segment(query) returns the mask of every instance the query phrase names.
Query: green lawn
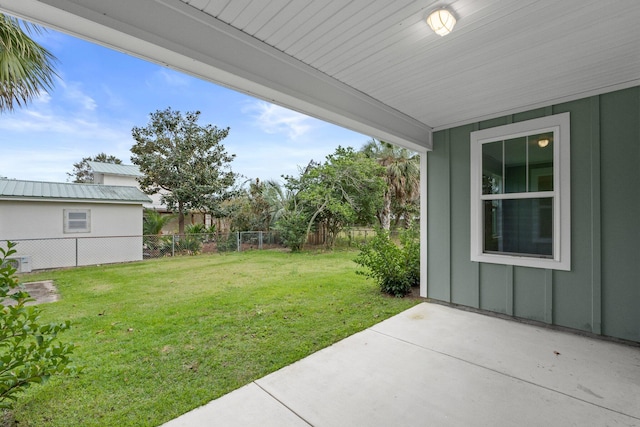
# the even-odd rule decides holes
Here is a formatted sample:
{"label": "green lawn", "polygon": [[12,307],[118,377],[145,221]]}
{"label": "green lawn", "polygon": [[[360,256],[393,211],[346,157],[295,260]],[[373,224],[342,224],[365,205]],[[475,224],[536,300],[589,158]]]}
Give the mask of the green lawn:
{"label": "green lawn", "polygon": [[43,386],[33,386],[19,401],[13,415],[20,426],[156,426],[412,306],[417,300],[392,298],[381,295],[374,283],[356,274],[355,252],[290,254],[281,252],[249,252],[160,259],[136,263],[71,269],[22,276],[21,281],[54,279],[62,296],[61,302],[43,305],[45,321],[72,320],[73,327],[60,338],[78,344],[73,360],[85,368],[77,377],[55,377]]}

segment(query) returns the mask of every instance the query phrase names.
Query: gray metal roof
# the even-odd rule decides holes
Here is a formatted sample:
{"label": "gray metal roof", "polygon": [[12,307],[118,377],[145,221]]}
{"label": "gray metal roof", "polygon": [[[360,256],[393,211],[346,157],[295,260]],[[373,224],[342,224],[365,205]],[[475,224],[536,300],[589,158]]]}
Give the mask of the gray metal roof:
{"label": "gray metal roof", "polygon": [[0,199],[8,200],[9,199],[60,200],[118,202],[125,202],[150,203],[151,199],[144,193],[136,187],[89,184],[63,183],[0,179]]}
{"label": "gray metal roof", "polygon": [[138,177],[143,175],[139,170],[138,166],[134,165],[116,164],[91,161],[87,161],[88,165],[90,166],[94,173],[101,173],[115,175],[134,176]]}

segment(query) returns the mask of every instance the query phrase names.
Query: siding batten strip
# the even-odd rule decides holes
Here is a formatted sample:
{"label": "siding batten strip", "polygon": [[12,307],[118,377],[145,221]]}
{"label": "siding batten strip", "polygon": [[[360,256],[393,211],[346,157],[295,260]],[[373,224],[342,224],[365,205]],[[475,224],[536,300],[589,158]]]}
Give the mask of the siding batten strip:
{"label": "siding batten strip", "polygon": [[511,316],[515,315],[514,314],[514,265],[506,265],[506,279],[505,283],[506,299],[506,313]]}
{"label": "siding batten strip", "polygon": [[595,96],[590,99],[591,115],[590,119],[591,123],[591,210],[591,248],[592,252],[591,257],[591,289],[592,295],[591,324],[592,332],[598,334],[602,333],[602,281],[601,267],[602,263],[601,250],[601,177],[600,114],[600,96]]}
{"label": "siding batten strip", "polygon": [[[481,308],[481,288],[480,273],[481,263],[477,262],[472,262],[473,266],[473,278],[474,282],[472,285],[476,291],[477,299],[475,308]],[[479,131],[479,123],[473,123],[472,131]],[[470,161],[474,161],[471,158]]]}
{"label": "siding batten strip", "polygon": [[446,275],[447,284],[446,288],[447,292],[446,299],[447,302],[452,302],[452,293],[451,272],[453,267],[452,262],[452,254],[451,250],[452,246],[451,237],[451,227],[452,221],[451,206],[452,200],[451,193],[452,189],[451,180],[451,165],[452,161],[451,156],[451,130],[445,130],[445,141],[447,165],[446,184],[445,183],[446,193],[446,204],[447,212],[446,219],[447,223],[445,228],[447,237],[444,243],[446,247],[444,249],[448,259],[446,265],[447,266]]}
{"label": "siding batten strip", "polygon": [[544,321],[549,324],[553,324],[553,270],[549,269],[544,270],[545,282],[545,306]]}

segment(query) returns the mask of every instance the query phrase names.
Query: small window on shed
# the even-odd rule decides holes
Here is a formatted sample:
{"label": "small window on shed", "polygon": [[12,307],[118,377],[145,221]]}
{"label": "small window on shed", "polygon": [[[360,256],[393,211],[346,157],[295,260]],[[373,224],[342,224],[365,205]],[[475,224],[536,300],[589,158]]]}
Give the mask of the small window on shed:
{"label": "small window on shed", "polygon": [[64,209],[64,233],[87,233],[91,231],[90,222],[90,209]]}

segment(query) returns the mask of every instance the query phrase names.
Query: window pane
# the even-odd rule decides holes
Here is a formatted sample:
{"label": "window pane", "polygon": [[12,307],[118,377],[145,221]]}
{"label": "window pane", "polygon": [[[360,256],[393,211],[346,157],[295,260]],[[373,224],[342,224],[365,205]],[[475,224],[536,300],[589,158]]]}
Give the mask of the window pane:
{"label": "window pane", "polygon": [[505,146],[504,148],[505,154],[504,158],[505,168],[505,193],[511,193],[526,192],[527,143],[527,137],[509,139],[504,142]]}
{"label": "window pane", "polygon": [[68,215],[69,220],[86,220],[86,212],[69,212]]}
{"label": "window pane", "polygon": [[85,221],[69,221],[68,224],[68,228],[71,230],[87,229],[87,222]]}
{"label": "window pane", "polygon": [[529,153],[529,191],[553,191],[553,132],[529,136],[529,141],[528,145]]}
{"label": "window pane", "polygon": [[531,199],[499,200],[484,200],[484,252],[522,255],[526,256],[553,257],[553,207],[552,198],[533,198]]}
{"label": "window pane", "polygon": [[482,188],[483,194],[501,194],[502,192],[503,155],[503,141],[499,141],[495,142],[482,144],[482,180]]}

